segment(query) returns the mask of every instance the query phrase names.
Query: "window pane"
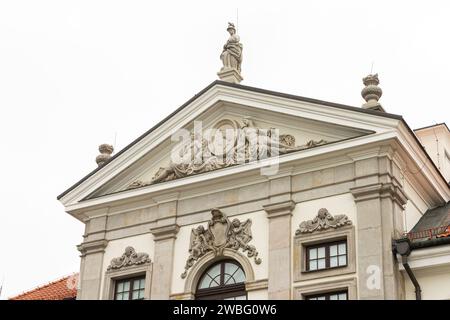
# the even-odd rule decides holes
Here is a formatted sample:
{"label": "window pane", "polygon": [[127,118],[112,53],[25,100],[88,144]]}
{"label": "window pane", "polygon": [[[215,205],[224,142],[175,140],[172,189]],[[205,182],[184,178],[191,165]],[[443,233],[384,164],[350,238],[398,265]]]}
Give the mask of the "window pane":
{"label": "window pane", "polygon": [[319,296],[321,297],[317,297],[316,300],[326,300],[326,297],[324,296]]}
{"label": "window pane", "polygon": [[331,257],[330,260],[330,268],[337,267],[338,265],[338,258],[336,257]]}
{"label": "window pane", "polygon": [[140,289],[142,290],[139,290],[139,299],[143,299],[144,297],[144,289]]}
{"label": "window pane", "polygon": [[216,265],[209,270],[208,271],[207,273],[212,277],[210,278],[214,278],[218,275],[220,275],[221,265],[219,264],[217,265]]}
{"label": "window pane", "polygon": [[337,294],[333,294],[329,296],[329,300],[339,300],[339,296]]}
{"label": "window pane", "polygon": [[140,279],[136,279],[138,280],[134,280],[133,285],[133,290],[138,290],[140,287]]}
{"label": "window pane", "polygon": [[324,269],[326,266],[325,262],[325,258],[321,259],[319,259],[318,262],[318,269]]}
{"label": "window pane", "polygon": [[130,289],[130,281],[125,281],[123,284],[123,290],[125,291],[129,291]]}
{"label": "window pane", "polygon": [[344,254],[343,256],[339,256],[339,266],[343,266],[347,264],[346,261],[346,257]]}
{"label": "window pane", "polygon": [[235,297],[235,300],[247,300],[247,296],[245,295],[241,295],[243,296],[239,296]]}
{"label": "window pane", "polygon": [[317,249],[318,251],[318,258],[324,258],[325,256],[325,247],[321,247]]}
{"label": "window pane", "polygon": [[347,300],[347,293],[342,293],[340,294],[339,295],[339,300]]}
{"label": "window pane", "polygon": [[234,283],[240,283],[245,282],[246,277],[242,269],[240,268],[237,269],[233,276],[233,280],[231,280],[227,283],[229,284]]}
{"label": "window pane", "polygon": [[139,287],[140,289],[144,289],[145,287],[145,278],[144,278],[140,280],[140,286]]}
{"label": "window pane", "polygon": [[317,249],[315,248],[311,248],[313,249],[309,249],[309,259],[316,259],[317,257]]}
{"label": "window pane", "polygon": [[123,297],[122,293],[117,293],[116,296],[116,300],[123,300]]}
{"label": "window pane", "polygon": [[337,245],[334,245],[330,246],[330,256],[336,256],[337,254]]}
{"label": "window pane", "polygon": [[117,292],[123,292],[123,282],[119,282],[117,285]]}
{"label": "window pane", "polygon": [[346,253],[346,243],[342,243],[340,244],[339,245],[339,254],[341,254],[341,255]]}
{"label": "window pane", "polygon": [[311,260],[309,263],[309,270],[317,270],[317,260]]}
{"label": "window pane", "polygon": [[133,291],[132,296],[132,300],[135,300],[139,299],[139,290],[137,291]]}
{"label": "window pane", "polygon": [[231,275],[232,275],[237,271],[238,267],[238,266],[232,263],[226,263],[225,266],[225,273]]}
{"label": "window pane", "polygon": [[212,278],[209,284],[209,287],[215,287],[220,285],[220,279],[221,275],[220,274],[218,275],[213,279]]}

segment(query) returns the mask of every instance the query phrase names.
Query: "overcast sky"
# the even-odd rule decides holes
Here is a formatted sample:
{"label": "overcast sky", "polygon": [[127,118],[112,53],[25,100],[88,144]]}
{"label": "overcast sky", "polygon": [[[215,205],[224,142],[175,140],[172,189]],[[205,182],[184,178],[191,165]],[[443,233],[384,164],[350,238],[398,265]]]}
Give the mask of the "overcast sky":
{"label": "overcast sky", "polygon": [[227,36],[227,21],[238,22],[238,33],[243,44],[242,84],[356,106],[361,106],[362,78],[369,73],[374,62],[373,71],[379,73],[383,95],[380,101],[388,112],[403,115],[412,128],[450,121],[449,89],[450,85],[450,1],[241,1],[114,1],[110,0],[42,1],[0,0],[0,139],[1,143],[0,174],[0,281],[4,278],[3,299],[77,271],[79,267],[79,253],[75,246],[82,241],[83,224],[66,214],[55,197],[94,169],[99,143],[114,143],[117,152],[214,80],[221,65],[219,55]]}

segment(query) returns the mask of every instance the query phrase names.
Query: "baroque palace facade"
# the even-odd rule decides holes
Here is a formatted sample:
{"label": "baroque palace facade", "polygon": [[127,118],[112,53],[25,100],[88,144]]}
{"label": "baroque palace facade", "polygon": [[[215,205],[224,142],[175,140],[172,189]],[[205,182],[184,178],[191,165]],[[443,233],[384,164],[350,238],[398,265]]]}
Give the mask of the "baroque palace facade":
{"label": "baroque palace facade", "polygon": [[[218,74],[221,80],[213,82],[161,122],[112,157],[112,146],[101,145],[97,168],[58,197],[68,213],[85,224],[84,241],[77,247],[81,254],[80,278],[77,299],[355,299],[450,299],[450,188],[450,132],[445,124],[412,131],[402,117],[387,113],[378,101],[381,96],[377,74],[364,78],[363,98],[367,101],[362,107],[353,107],[240,85],[242,46],[232,24],[227,29],[230,35],[221,56],[223,67]],[[173,133],[188,132],[182,144],[173,141]]]}

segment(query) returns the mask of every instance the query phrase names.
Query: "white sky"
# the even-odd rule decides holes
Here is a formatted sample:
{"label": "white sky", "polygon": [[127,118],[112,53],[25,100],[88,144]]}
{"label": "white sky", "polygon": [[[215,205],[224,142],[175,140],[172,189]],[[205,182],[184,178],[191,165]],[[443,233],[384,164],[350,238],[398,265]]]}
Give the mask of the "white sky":
{"label": "white sky", "polygon": [[380,101],[388,112],[403,115],[412,128],[450,120],[449,102],[450,72],[450,1],[240,1],[114,1],[110,0],[44,1],[0,0],[0,180],[0,280],[4,277],[3,299],[79,270],[79,254],[75,246],[82,241],[83,225],[66,213],[55,197],[96,167],[94,159],[100,143],[113,143],[117,131],[116,151],[121,149],[214,80],[221,65],[219,55],[228,35],[226,31],[227,21],[236,21],[236,9],[239,8],[238,33],[244,46],[242,72],[244,79],[242,84],[357,106],[361,105],[362,77],[368,74],[374,61],[374,72],[378,72],[384,94]]}

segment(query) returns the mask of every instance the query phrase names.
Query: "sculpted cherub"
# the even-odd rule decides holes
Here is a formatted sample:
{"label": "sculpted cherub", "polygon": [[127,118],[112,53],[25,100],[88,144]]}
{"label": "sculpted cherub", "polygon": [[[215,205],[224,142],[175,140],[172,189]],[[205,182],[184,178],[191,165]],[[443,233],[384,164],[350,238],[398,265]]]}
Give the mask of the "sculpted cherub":
{"label": "sculpted cherub", "polygon": [[231,224],[231,231],[233,235],[233,237],[235,241],[233,244],[233,249],[238,250],[236,249],[241,248],[245,251],[249,248],[248,243],[249,242],[250,242],[252,238],[251,229],[251,221],[249,218],[245,223],[241,223],[239,219],[233,219],[233,220]]}
{"label": "sculpted cherub", "polygon": [[205,228],[201,225],[194,229],[192,230],[191,237],[191,246],[189,250],[189,252],[194,260],[196,260],[201,256],[208,250],[210,246],[209,246]]}

